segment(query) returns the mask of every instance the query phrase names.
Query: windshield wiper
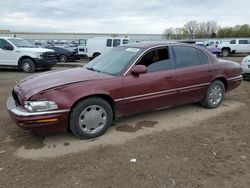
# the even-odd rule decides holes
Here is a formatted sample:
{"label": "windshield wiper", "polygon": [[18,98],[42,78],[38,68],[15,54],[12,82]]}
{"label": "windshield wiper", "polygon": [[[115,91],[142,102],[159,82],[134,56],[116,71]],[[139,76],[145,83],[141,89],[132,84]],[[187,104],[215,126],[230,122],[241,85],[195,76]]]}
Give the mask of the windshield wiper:
{"label": "windshield wiper", "polygon": [[94,67],[87,67],[86,69],[97,72],[101,73],[99,72],[102,72],[98,70],[93,68]]}

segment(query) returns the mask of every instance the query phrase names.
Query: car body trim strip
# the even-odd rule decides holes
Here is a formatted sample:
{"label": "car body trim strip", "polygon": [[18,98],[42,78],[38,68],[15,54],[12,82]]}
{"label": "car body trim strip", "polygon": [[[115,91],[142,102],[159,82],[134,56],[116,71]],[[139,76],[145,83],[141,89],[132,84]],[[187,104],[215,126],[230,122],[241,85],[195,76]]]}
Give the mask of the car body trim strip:
{"label": "car body trim strip", "polygon": [[192,88],[206,86],[210,84],[211,83],[203,83],[205,84],[201,84],[190,86],[184,87],[168,90],[156,92],[145,94],[133,96],[122,98],[113,100],[116,102],[120,102],[118,101],[133,99],[138,98],[145,97],[153,95],[156,95],[164,93],[169,93],[174,91],[183,90],[190,89]]}
{"label": "car body trim strip", "polygon": [[19,110],[18,108],[14,108],[9,110],[14,114],[18,116],[22,116],[26,117],[31,116],[46,115],[61,113],[68,112],[70,111],[70,109],[58,110],[49,111],[39,112],[30,112]]}
{"label": "car body trim strip", "polygon": [[228,79],[229,81],[234,80],[242,80],[242,75],[240,75],[235,77],[229,78]]}

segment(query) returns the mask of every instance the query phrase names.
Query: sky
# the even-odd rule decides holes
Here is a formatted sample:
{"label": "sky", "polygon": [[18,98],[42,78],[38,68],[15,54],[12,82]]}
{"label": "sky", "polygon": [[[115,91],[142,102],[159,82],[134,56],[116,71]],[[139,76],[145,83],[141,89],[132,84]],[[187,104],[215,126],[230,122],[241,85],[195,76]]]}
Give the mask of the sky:
{"label": "sky", "polygon": [[249,13],[250,4],[250,0],[222,0],[218,1],[204,0],[115,0],[29,0],[0,0],[0,30],[3,29],[14,31],[39,32],[56,32],[111,33],[117,33],[162,34],[166,28],[173,27],[181,27],[187,22],[193,20],[200,22],[215,21],[222,26],[233,26],[239,24],[250,24],[250,11]]}

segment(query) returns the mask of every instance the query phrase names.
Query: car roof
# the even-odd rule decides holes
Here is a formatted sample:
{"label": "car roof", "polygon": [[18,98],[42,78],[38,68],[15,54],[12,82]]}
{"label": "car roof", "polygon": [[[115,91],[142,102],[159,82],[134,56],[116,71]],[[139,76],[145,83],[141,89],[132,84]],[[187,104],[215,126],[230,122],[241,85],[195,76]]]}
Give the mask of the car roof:
{"label": "car roof", "polygon": [[146,49],[159,46],[169,46],[173,45],[188,46],[196,46],[191,44],[182,43],[171,41],[165,41],[163,42],[145,42],[133,43],[129,43],[125,45],[123,45],[121,46],[130,47],[137,48]]}
{"label": "car roof", "polygon": [[1,39],[21,39],[23,38],[11,37],[0,36]]}

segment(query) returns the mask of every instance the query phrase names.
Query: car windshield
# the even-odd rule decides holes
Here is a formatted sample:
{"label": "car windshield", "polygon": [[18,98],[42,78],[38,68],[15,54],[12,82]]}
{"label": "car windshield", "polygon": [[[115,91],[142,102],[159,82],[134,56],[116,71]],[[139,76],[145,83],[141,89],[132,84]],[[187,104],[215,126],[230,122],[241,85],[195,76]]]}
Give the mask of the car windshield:
{"label": "car windshield", "polygon": [[10,41],[17,47],[24,48],[34,48],[36,47],[27,41],[22,39],[7,39]]}
{"label": "car windshield", "polygon": [[112,75],[120,75],[123,70],[130,64],[132,60],[134,60],[141,50],[142,49],[130,47],[117,47],[111,49],[105,53],[99,56],[85,65],[84,68],[88,69],[89,70],[100,72]]}

